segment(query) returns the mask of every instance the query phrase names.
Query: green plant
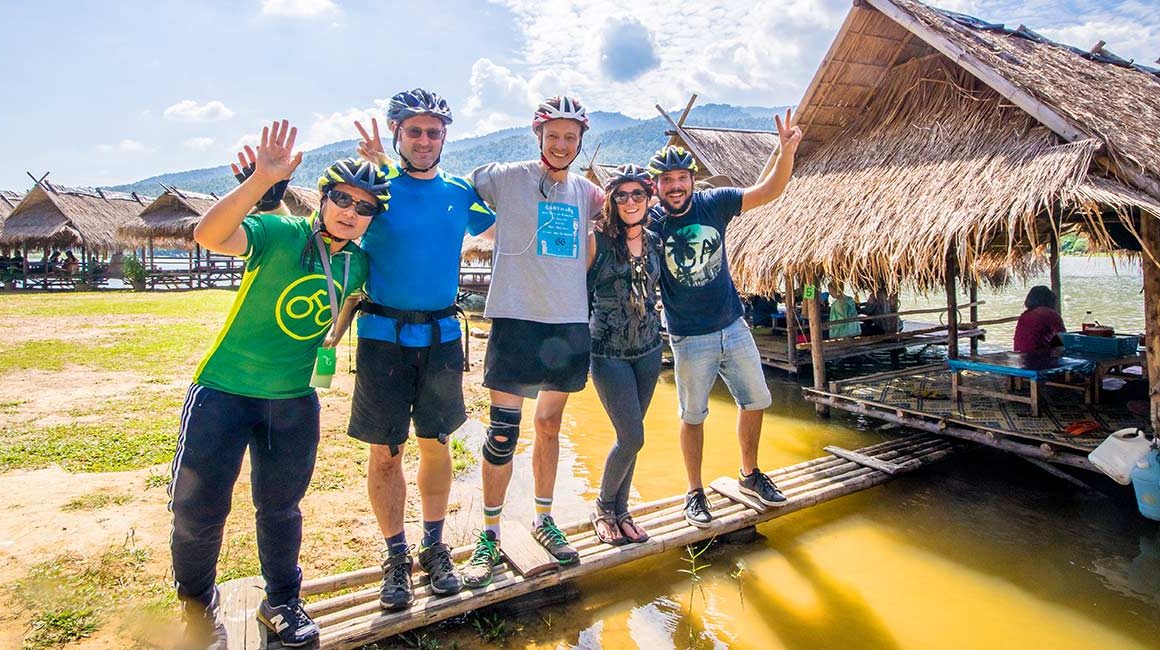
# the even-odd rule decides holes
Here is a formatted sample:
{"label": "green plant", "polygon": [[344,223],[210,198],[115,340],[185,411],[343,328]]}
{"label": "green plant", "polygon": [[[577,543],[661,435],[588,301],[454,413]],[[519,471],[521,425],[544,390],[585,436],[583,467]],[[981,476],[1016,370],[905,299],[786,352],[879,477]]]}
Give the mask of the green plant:
{"label": "green plant", "polygon": [[122,269],[123,278],[127,281],[134,283],[144,282],[145,278],[145,269],[143,264],[139,258],[134,255],[125,260]]}
{"label": "green plant", "polygon": [[694,626],[692,624],[692,618],[694,602],[696,591],[700,590],[703,601],[707,601],[700,572],[712,565],[705,563],[701,563],[700,558],[712,545],[715,537],[707,542],[703,542],[696,548],[692,545],[685,546],[686,556],[682,560],[689,564],[689,568],[677,571],[687,574],[690,579],[689,609],[687,615],[689,622],[689,647],[696,647],[697,640]]}
{"label": "green plant", "polygon": [[461,438],[452,438],[450,441],[450,450],[452,461],[452,470],[454,476],[458,476],[476,463],[476,457]]}
{"label": "green plant", "polygon": [[508,626],[507,621],[498,614],[494,613],[486,614],[474,613],[472,619],[472,626],[482,640],[488,643],[494,643],[499,642],[514,634],[516,630]]}

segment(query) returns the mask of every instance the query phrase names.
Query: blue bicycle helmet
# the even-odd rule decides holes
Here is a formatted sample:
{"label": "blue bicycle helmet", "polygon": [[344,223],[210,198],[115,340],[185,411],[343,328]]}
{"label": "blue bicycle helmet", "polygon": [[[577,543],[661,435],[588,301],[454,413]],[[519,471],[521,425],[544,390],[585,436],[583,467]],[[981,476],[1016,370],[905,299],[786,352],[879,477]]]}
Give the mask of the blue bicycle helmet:
{"label": "blue bicycle helmet", "polygon": [[451,124],[453,120],[451,110],[447,102],[437,94],[420,88],[398,93],[393,96],[388,104],[387,115],[389,119],[399,124],[408,118],[418,115],[431,115],[439,119],[446,125]]}

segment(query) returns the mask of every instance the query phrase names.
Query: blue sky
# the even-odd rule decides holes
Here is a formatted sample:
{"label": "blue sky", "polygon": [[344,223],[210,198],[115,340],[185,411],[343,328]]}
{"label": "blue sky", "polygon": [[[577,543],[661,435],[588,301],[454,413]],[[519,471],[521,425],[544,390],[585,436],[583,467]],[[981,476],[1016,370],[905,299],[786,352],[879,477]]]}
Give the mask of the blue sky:
{"label": "blue sky", "polygon": [[[311,147],[354,136],[352,120],[380,114],[387,98],[396,91],[421,85],[445,95],[456,113],[452,138],[524,124],[539,97],[565,92],[583,97],[590,107],[644,117],[655,115],[652,105],[679,106],[695,91],[704,101],[752,105],[792,104],[798,100],[850,6],[850,0],[682,0],[429,0],[420,2],[346,0],[130,1],[21,2],[0,0],[0,189],[27,189],[26,169],[68,185],[116,184],[160,173],[222,164],[268,120],[285,117],[300,127],[302,145]],[[1101,38],[1119,55],[1152,63],[1160,54],[1160,15],[1153,0],[1081,2],[1073,0],[943,0],[934,4],[1010,25],[1025,24],[1050,37],[1087,48]]]}

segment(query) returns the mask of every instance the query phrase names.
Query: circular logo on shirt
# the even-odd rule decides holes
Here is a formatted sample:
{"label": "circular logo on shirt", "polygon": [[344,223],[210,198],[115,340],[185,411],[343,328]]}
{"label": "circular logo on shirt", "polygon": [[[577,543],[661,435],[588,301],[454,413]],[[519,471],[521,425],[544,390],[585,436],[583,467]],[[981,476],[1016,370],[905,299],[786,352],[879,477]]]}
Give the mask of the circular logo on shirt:
{"label": "circular logo on shirt", "polygon": [[[320,273],[303,277],[288,285],[279,297],[276,306],[276,320],[281,330],[290,337],[297,340],[307,340],[315,338],[325,332],[333,320],[326,285],[326,277]],[[336,291],[341,297],[342,287],[336,282]]]}
{"label": "circular logo on shirt", "polygon": [[723,256],[723,241],[720,232],[713,227],[699,224],[690,224],[672,232],[666,240],[664,247],[666,265],[671,275],[684,286],[697,287],[704,286],[716,278],[721,271]]}

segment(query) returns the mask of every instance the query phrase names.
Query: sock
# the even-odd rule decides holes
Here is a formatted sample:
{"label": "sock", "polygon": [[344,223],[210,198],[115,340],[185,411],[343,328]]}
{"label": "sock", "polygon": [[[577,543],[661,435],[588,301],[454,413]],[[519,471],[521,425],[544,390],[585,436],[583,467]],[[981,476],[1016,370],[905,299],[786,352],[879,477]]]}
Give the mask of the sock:
{"label": "sock", "polygon": [[500,535],[500,526],[501,514],[503,509],[503,505],[492,508],[484,506],[483,510],[484,514],[484,527],[485,531],[491,533],[494,539],[498,540]]}
{"label": "sock", "polygon": [[423,521],[423,530],[424,534],[421,543],[422,548],[428,548],[434,545],[442,542],[442,535],[445,520],[442,519],[434,521]]}
{"label": "sock", "polygon": [[536,516],[534,526],[538,527],[542,525],[544,521],[544,518],[550,516],[553,500],[551,497],[545,498],[539,497],[535,497],[535,508]]}
{"label": "sock", "polygon": [[406,539],[405,530],[393,536],[386,538],[385,539],[387,545],[388,557],[393,557],[397,555],[406,553],[408,550]]}

